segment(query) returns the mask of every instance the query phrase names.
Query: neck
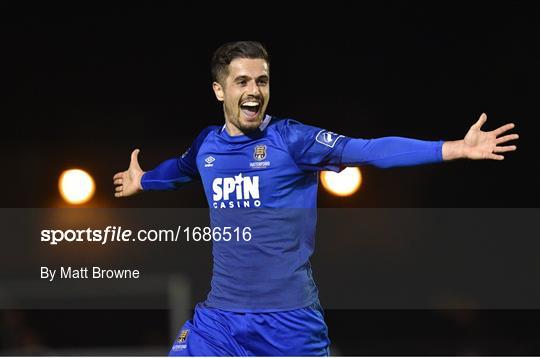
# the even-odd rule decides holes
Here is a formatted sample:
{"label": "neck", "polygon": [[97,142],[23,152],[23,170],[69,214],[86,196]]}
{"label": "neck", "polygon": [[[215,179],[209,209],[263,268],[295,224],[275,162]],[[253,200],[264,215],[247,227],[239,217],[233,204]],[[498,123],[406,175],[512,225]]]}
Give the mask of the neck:
{"label": "neck", "polygon": [[237,136],[245,134],[244,132],[243,132],[235,126],[230,122],[226,120],[225,125],[225,129],[230,136]]}

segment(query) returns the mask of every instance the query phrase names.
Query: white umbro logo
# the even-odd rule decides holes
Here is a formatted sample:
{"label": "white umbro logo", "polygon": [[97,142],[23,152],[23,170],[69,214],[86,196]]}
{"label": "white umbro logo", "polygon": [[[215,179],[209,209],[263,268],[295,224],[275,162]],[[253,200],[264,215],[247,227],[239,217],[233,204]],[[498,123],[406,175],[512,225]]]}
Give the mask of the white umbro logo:
{"label": "white umbro logo", "polygon": [[213,166],[213,162],[217,159],[213,158],[215,157],[209,156],[203,160],[206,162],[205,167],[211,167]]}

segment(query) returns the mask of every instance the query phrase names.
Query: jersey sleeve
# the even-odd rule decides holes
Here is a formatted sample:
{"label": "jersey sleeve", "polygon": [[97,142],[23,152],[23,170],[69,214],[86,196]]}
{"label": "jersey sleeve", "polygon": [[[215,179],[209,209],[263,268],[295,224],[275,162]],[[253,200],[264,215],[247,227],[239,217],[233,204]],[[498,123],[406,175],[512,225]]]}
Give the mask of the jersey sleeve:
{"label": "jersey sleeve", "polygon": [[384,137],[372,139],[351,139],[346,145],[342,154],[342,161],[345,166],[354,166],[366,164],[381,168],[386,168],[427,164],[441,162],[442,160],[442,149],[443,141],[428,141],[399,137]]}
{"label": "jersey sleeve", "polygon": [[141,185],[144,190],[174,190],[191,181],[199,178],[199,172],[197,166],[196,160],[199,149],[206,138],[214,127],[208,127],[200,133],[192,144],[183,155],[177,158],[168,159],[160,164],[155,168],[145,173],[141,179]]}
{"label": "jersey sleeve", "polygon": [[303,124],[297,121],[288,119],[283,121],[281,128],[281,134],[288,147],[290,153],[293,159],[299,168],[308,171],[315,171],[326,170],[339,171],[344,168],[341,160],[343,148],[350,138],[324,129]]}

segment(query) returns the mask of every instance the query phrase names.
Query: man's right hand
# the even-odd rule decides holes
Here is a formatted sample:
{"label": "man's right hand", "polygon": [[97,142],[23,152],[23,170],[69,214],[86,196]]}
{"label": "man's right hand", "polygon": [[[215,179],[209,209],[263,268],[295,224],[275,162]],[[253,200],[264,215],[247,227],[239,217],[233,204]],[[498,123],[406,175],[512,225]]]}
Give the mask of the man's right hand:
{"label": "man's right hand", "polygon": [[141,180],[142,176],[145,172],[141,168],[138,162],[138,155],[140,151],[139,149],[135,149],[131,154],[131,159],[129,167],[126,171],[121,172],[114,174],[113,180],[115,187],[115,197],[121,197],[130,196],[135,194],[143,190],[141,184]]}

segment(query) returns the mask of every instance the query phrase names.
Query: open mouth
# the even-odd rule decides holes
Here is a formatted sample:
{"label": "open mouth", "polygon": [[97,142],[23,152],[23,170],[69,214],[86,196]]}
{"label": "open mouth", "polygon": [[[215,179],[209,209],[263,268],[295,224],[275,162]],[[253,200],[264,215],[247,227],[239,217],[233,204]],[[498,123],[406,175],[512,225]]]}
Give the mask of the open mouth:
{"label": "open mouth", "polygon": [[246,101],[240,105],[240,108],[242,112],[245,116],[249,118],[253,118],[256,117],[259,112],[261,106],[260,102],[256,101]]}

